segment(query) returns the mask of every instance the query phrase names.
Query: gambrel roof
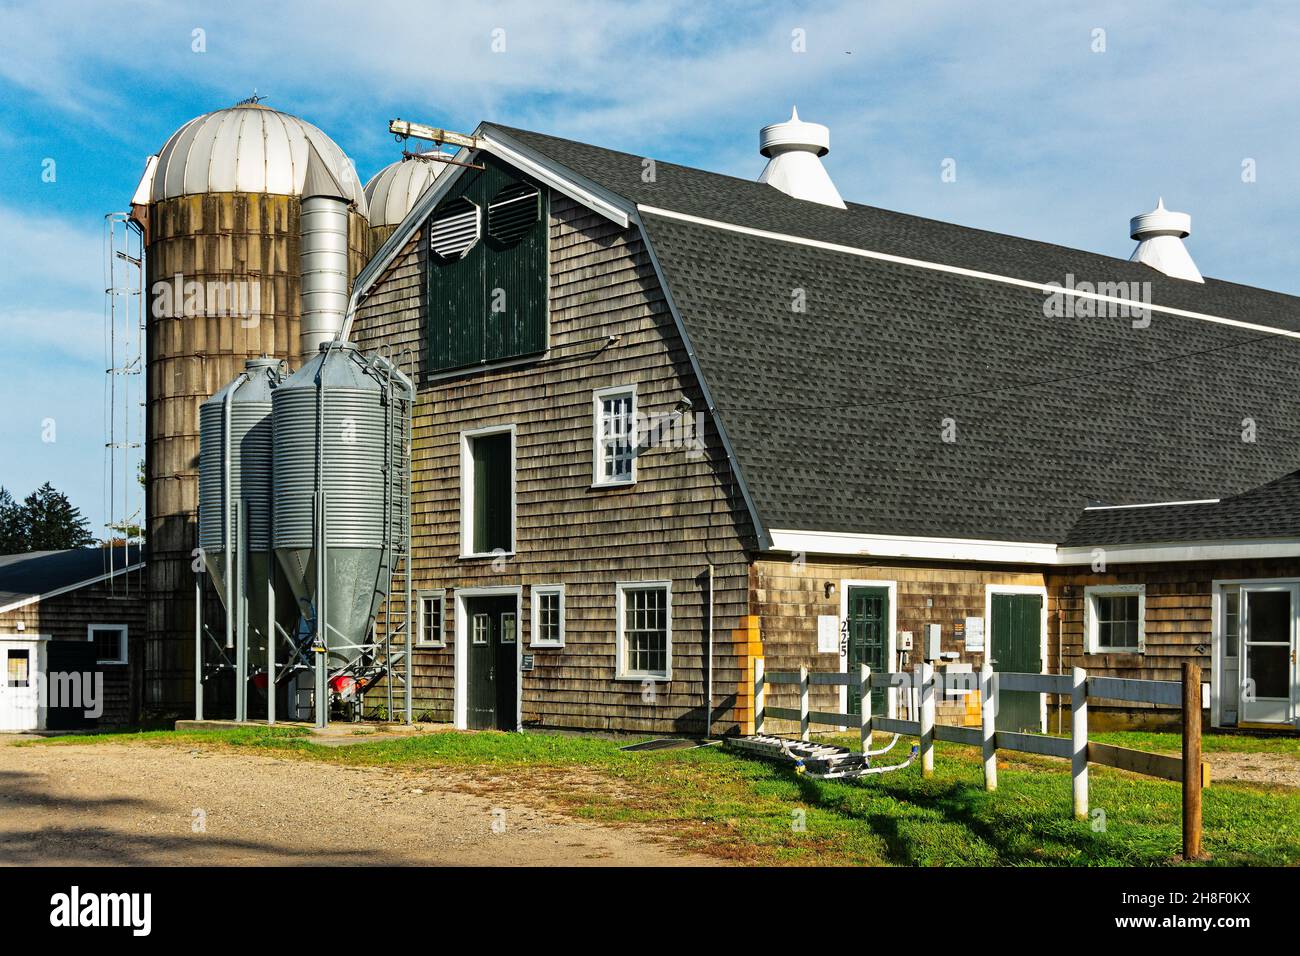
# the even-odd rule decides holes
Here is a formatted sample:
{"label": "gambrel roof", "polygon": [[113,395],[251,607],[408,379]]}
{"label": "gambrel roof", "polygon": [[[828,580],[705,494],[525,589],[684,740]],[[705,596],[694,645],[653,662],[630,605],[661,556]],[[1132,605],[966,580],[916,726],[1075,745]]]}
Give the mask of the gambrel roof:
{"label": "gambrel roof", "polygon": [[1041,549],[1072,541],[1085,506],[1228,498],[1300,470],[1300,298],[1208,278],[1202,284],[1178,280],[1125,260],[850,203],[843,210],[795,199],[763,184],[487,123],[478,130],[486,141],[554,170],[641,224],[761,531],[769,545],[782,531],[1028,544]]}

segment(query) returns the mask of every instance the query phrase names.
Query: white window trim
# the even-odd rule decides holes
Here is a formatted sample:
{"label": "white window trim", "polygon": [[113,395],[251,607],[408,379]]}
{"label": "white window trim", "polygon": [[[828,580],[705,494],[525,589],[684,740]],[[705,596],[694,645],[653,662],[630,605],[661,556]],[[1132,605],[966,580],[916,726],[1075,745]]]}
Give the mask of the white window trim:
{"label": "white window trim", "polygon": [[[1084,586],[1084,630],[1086,642],[1085,652],[1089,654],[1145,654],[1145,584],[1123,584],[1121,585],[1096,585]],[[1138,644],[1136,648],[1116,647],[1104,647],[1100,645],[1098,623],[1094,609],[1093,599],[1097,597],[1135,595],[1138,597]]]}
{"label": "white window trim", "polygon": [[[623,487],[634,485],[637,480],[638,450],[635,442],[638,404],[637,385],[633,384],[614,386],[593,390],[592,397],[593,420],[592,425],[593,448],[592,459],[592,488]],[[633,442],[631,468],[631,474],[628,478],[608,479],[602,475],[603,449],[601,430],[603,418],[603,403],[605,399],[630,395],[631,405],[632,433],[630,437]]]}
{"label": "white window trim", "polygon": [[[544,648],[563,648],[565,644],[565,621],[566,609],[564,585],[560,584],[532,585],[530,597],[531,607],[531,623],[529,639],[529,647]],[[546,641],[538,640],[540,603],[539,596],[546,594],[557,594],[559,599],[559,635],[557,641]]]}
{"label": "white window trim", "polygon": [[[615,679],[622,681],[660,681],[667,682],[672,680],[673,629],[672,622],[672,589],[670,580],[652,580],[650,581],[616,582],[616,614],[617,618],[616,639],[616,668]],[[666,641],[665,670],[662,674],[639,673],[629,673],[626,668],[625,635],[625,596],[627,591],[660,588],[666,591]]]}
{"label": "white window trim", "polygon": [[[461,504],[460,527],[460,559],[477,559],[515,556],[517,544],[517,430],[514,422],[460,432],[460,492]],[[473,536],[472,529],[474,484],[473,477],[473,461],[471,451],[471,439],[506,433],[510,434],[510,466],[511,472],[510,517],[510,538],[511,546],[509,550],[480,553],[472,551]]]}
{"label": "white window trim", "polygon": [[96,629],[117,630],[121,632],[120,645],[120,652],[117,659],[97,659],[97,664],[118,665],[124,665],[128,663],[128,625],[122,624],[96,623],[87,626],[87,640],[93,643]]}
{"label": "white window trim", "polygon": [[[446,589],[424,589],[415,591],[417,611],[416,619],[417,624],[415,648],[446,648],[446,624],[447,614]],[[425,600],[431,598],[440,598],[442,612],[440,616],[437,639],[431,641],[425,639],[425,623],[424,619],[425,611]]]}

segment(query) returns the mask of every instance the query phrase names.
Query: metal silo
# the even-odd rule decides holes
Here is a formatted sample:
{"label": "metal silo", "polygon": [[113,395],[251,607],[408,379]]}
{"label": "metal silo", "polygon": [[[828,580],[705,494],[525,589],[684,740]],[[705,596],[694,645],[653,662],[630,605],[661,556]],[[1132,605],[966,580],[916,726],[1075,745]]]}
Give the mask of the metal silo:
{"label": "metal silo", "polygon": [[[409,379],[385,358],[361,353],[354,344],[340,340],[322,345],[317,355],[273,392],[274,490],[273,549],[315,636],[316,664],[315,701],[337,699],[353,689],[361,691],[392,670],[392,648],[381,646],[371,628],[381,605],[393,589],[394,568],[405,557],[409,536],[409,462],[410,412],[415,391]],[[317,724],[326,722],[329,706],[315,706]]]}
{"label": "metal silo", "polygon": [[385,167],[373,176],[364,187],[367,200],[372,251],[377,251],[393,232],[422,195],[446,167],[444,160],[425,158],[419,154],[412,154]]}
{"label": "metal silo", "polygon": [[[233,668],[236,718],[248,717],[247,692],[249,673],[260,676],[255,686],[270,687],[268,652],[275,650],[277,622],[286,634],[292,631],[297,615],[289,589],[276,586],[277,573],[271,551],[272,505],[272,392],[282,382],[285,362],[276,358],[246,359],[244,371],[200,406],[199,509],[199,543],[203,562],[225,611],[224,653],[205,665],[201,656],[195,680],[204,681]],[[274,702],[268,698],[268,716],[274,717]]]}
{"label": "metal silo", "polygon": [[[365,196],[349,158],[324,132],[302,120],[252,101],[196,117],[176,131],[150,161],[132,202],[132,214],[144,229],[147,296],[146,339],[146,529],[149,548],[144,683],[146,709],[160,715],[185,711],[194,700],[192,639],[196,609],[192,560],[197,537],[199,405],[243,370],[244,360],[261,356],[292,360],[338,333],[328,325],[341,318],[348,286],[370,255]],[[328,237],[314,234],[322,227],[333,232]]]}

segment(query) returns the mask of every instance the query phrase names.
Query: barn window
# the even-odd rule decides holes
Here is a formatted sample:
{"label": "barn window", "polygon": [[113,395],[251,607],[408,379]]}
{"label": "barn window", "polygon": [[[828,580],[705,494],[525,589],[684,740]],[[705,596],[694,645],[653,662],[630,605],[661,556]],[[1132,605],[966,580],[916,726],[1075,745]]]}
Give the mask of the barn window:
{"label": "barn window", "polygon": [[621,679],[671,679],[672,624],[671,617],[671,584],[666,582],[617,583],[617,608],[618,624],[617,647],[617,677]]}
{"label": "barn window", "polygon": [[445,590],[420,591],[417,596],[418,603],[417,646],[430,647],[445,647],[445,619],[444,615],[445,599]]}
{"label": "barn window", "polygon": [[540,585],[532,587],[532,620],[531,647],[562,647],[564,643],[564,617],[565,609],[563,585]]}
{"label": "barn window", "polygon": [[478,241],[480,232],[480,209],[472,202],[463,198],[457,198],[446,203],[435,212],[430,223],[430,247],[436,258],[446,262],[455,262],[465,257]]}
{"label": "barn window", "polygon": [[89,625],[88,630],[88,640],[95,645],[97,661],[101,664],[127,664],[127,628],[123,625]]}
{"label": "barn window", "polygon": [[593,486],[626,485],[636,481],[636,386],[600,389],[593,392]]}
{"label": "barn window", "polygon": [[487,232],[490,239],[502,246],[512,245],[522,240],[539,220],[541,207],[541,193],[536,187],[523,183],[517,183],[501,189],[488,205],[487,220]]}
{"label": "barn window", "polygon": [[1111,585],[1085,587],[1085,627],[1087,638],[1087,652],[1092,653],[1142,653],[1144,644],[1145,589],[1143,585]]}
{"label": "barn window", "polygon": [[462,433],[461,476],[462,498],[462,558],[477,557],[493,557],[514,552],[514,508],[515,474],[513,425]]}
{"label": "barn window", "polygon": [[29,651],[25,649],[10,649],[7,653],[7,683],[9,687],[24,688],[30,686],[30,662]]}

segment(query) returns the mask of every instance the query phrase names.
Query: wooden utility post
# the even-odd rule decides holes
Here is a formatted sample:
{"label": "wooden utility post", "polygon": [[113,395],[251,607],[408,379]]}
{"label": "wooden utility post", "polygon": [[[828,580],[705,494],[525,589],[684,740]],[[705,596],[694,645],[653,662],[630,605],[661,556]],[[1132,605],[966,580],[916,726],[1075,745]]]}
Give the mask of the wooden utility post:
{"label": "wooden utility post", "polygon": [[1199,664],[1184,661],[1182,665],[1182,696],[1183,738],[1182,745],[1183,795],[1183,858],[1190,861],[1201,858],[1202,815],[1201,726],[1201,670]]}

